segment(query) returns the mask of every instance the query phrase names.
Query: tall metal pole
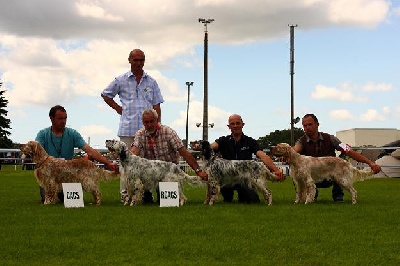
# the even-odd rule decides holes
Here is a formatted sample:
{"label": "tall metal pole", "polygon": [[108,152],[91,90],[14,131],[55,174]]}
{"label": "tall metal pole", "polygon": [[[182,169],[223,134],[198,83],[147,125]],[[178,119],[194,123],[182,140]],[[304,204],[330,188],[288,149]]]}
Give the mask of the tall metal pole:
{"label": "tall metal pole", "polygon": [[193,84],[193,82],[186,82],[187,87],[188,85],[188,90],[187,105],[187,109],[186,126],[186,148],[188,148],[189,141],[188,138],[188,123],[189,111],[189,107],[190,91],[190,86],[194,85]]}
{"label": "tall metal pole", "polygon": [[214,21],[214,19],[207,19],[199,18],[199,23],[203,23],[205,28],[204,43],[204,90],[203,111],[203,140],[208,140],[208,37],[207,24],[208,24]]}
{"label": "tall metal pole", "polygon": [[288,25],[290,28],[290,66],[291,86],[291,118],[290,122],[291,126],[291,146],[295,145],[294,144],[294,122],[295,124],[294,117],[294,28],[297,27],[297,23],[296,25]]}

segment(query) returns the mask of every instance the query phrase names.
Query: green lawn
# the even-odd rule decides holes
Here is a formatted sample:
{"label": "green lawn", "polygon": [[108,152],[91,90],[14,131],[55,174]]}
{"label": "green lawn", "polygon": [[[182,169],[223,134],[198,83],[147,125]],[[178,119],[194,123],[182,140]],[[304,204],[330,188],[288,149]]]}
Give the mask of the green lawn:
{"label": "green lawn", "polygon": [[85,193],[85,208],[66,209],[61,204],[46,206],[40,204],[38,186],[31,171],[22,171],[20,166],[3,166],[0,176],[0,265],[277,265],[400,265],[400,179],[374,179],[354,184],[359,196],[357,205],[352,205],[349,193],[345,191],[345,203],[333,205],[330,189],[321,189],[318,203],[309,205],[294,205],[295,192],[290,177],[284,183],[269,183],[273,196],[273,206],[261,204],[251,205],[218,202],[213,206],[203,205],[205,188],[185,186],[185,193],[189,200],[187,204],[178,208],[161,208],[155,205],[144,205],[133,207],[123,206],[119,201],[119,180],[101,184],[103,202],[101,206],[91,205],[92,196]]}

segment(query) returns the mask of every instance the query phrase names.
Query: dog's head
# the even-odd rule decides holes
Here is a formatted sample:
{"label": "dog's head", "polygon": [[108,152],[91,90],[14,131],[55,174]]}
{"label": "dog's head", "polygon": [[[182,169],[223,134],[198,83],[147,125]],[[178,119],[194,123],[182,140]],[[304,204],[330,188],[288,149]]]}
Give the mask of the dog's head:
{"label": "dog's head", "polygon": [[30,155],[31,157],[35,157],[35,155],[37,152],[37,151],[41,146],[39,142],[35,141],[30,141],[25,144],[22,144],[20,148],[23,153],[27,155]]}
{"label": "dog's head", "polygon": [[290,145],[286,143],[280,143],[275,146],[271,146],[271,153],[276,156],[283,157],[287,158],[290,154],[290,150],[292,149]]}
{"label": "dog's head", "polygon": [[121,141],[115,140],[106,140],[106,147],[110,152],[118,154],[121,160],[124,161],[126,158],[127,147],[125,143]]}
{"label": "dog's head", "polygon": [[290,163],[293,155],[291,154],[295,153],[295,152],[289,144],[285,143],[280,143],[275,146],[271,146],[271,153],[276,156],[281,157],[288,163]]}

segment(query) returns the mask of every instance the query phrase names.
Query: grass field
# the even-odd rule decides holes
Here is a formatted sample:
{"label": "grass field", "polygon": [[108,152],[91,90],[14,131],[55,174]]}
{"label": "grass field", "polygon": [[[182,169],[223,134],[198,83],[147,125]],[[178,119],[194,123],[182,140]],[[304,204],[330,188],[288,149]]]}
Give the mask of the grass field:
{"label": "grass field", "polygon": [[123,206],[119,201],[119,180],[101,184],[103,202],[101,206],[91,205],[92,195],[85,194],[85,208],[66,209],[61,204],[46,206],[40,204],[38,186],[31,171],[22,171],[20,166],[3,166],[0,176],[0,265],[277,265],[400,265],[400,179],[374,179],[354,184],[359,196],[357,205],[351,205],[349,192],[345,192],[345,203],[335,205],[331,200],[331,189],[321,189],[318,203],[309,205],[294,205],[294,190],[290,177],[284,183],[269,183],[273,196],[273,206],[216,202],[214,206],[203,205],[205,188],[185,187],[185,193],[189,200],[187,204],[178,208],[161,208],[155,205],[145,205],[133,207]]}

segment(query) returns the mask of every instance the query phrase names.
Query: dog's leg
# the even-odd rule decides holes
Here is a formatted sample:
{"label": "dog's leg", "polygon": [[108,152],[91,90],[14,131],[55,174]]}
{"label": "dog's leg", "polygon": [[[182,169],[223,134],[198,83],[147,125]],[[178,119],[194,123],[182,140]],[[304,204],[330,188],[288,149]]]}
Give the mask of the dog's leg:
{"label": "dog's leg", "polygon": [[45,189],[45,199],[44,204],[55,204],[57,201],[57,197],[56,188],[53,184],[49,184]]}
{"label": "dog's leg", "polygon": [[179,182],[178,183],[179,199],[179,204],[180,206],[184,205],[187,201],[187,197],[184,195],[183,190],[182,181],[181,181]]}
{"label": "dog's leg", "polygon": [[352,200],[352,204],[356,204],[357,202],[357,192],[350,182],[346,182],[343,180],[349,180],[347,179],[340,179],[340,182],[337,178],[336,181],[342,188],[346,190],[351,194]]}
{"label": "dog's leg", "polygon": [[354,188],[354,187],[351,186],[349,189],[350,194],[351,192],[352,198],[352,204],[356,204],[357,202],[357,192]]}
{"label": "dog's leg", "polygon": [[210,203],[211,195],[211,188],[210,183],[207,183],[206,198],[204,202],[204,204],[208,204]]}
{"label": "dog's leg", "polygon": [[93,191],[93,196],[95,200],[95,204],[99,206],[100,204],[101,206],[101,202],[102,194],[101,192],[98,188]]}
{"label": "dog's leg", "polygon": [[132,184],[128,182],[128,197],[126,200],[125,205],[127,205],[129,201],[129,197],[131,197],[131,201],[130,206],[138,205],[141,204],[144,190],[142,181],[138,178],[137,178]]}
{"label": "dog's leg", "polygon": [[92,194],[93,195],[94,203],[97,205],[101,205],[101,198],[102,194],[97,185],[93,179],[87,179],[86,182],[81,182],[82,188],[83,190]]}
{"label": "dog's leg", "polygon": [[295,204],[297,204],[305,201],[304,197],[305,185],[303,181],[302,180],[298,180],[294,178],[295,179],[293,179],[296,185],[296,195]]}
{"label": "dog's leg", "polygon": [[313,203],[315,195],[315,191],[316,187],[314,182],[311,177],[307,178],[306,185],[306,199],[305,204]]}
{"label": "dog's leg", "polygon": [[256,187],[257,191],[262,193],[264,197],[265,202],[268,206],[272,204],[272,194],[271,190],[268,189],[266,185],[266,181],[265,180],[257,179],[255,183],[254,181],[254,186]]}
{"label": "dog's leg", "polygon": [[209,205],[213,205],[214,202],[218,200],[220,192],[221,187],[220,186],[218,182],[217,182],[212,186],[211,191],[211,197]]}
{"label": "dog's leg", "polygon": [[219,183],[215,180],[210,180],[208,181],[207,190],[207,200],[209,205],[213,205],[214,203],[218,198],[220,191],[220,187]]}

